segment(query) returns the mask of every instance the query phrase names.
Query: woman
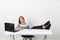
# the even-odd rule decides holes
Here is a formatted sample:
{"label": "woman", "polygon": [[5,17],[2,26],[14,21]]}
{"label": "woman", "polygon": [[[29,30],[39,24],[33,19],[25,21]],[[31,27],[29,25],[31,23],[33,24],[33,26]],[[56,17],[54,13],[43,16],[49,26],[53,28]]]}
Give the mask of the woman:
{"label": "woman", "polygon": [[[29,29],[29,25],[25,22],[25,20],[23,16],[20,16],[18,22],[19,23],[16,29],[18,30]],[[23,35],[22,34],[23,40],[27,40],[28,37],[30,39],[28,40],[32,40],[33,35]]]}

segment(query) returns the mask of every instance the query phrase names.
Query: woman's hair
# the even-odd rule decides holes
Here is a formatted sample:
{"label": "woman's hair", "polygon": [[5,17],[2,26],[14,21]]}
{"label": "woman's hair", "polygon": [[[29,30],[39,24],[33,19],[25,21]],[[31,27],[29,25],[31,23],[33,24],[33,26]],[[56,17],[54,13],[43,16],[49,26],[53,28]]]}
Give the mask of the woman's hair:
{"label": "woman's hair", "polygon": [[24,21],[25,23],[25,20],[23,16],[20,16],[18,20],[18,23],[21,24],[20,18],[22,18]]}

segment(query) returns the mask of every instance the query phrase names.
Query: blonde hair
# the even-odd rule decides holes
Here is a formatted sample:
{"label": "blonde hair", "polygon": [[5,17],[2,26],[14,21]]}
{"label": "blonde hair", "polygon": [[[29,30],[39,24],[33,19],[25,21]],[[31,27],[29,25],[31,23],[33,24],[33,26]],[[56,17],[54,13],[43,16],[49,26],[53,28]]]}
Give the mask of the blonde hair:
{"label": "blonde hair", "polygon": [[20,18],[22,18],[24,21],[25,23],[25,20],[23,16],[20,16],[18,20],[18,23],[21,24]]}

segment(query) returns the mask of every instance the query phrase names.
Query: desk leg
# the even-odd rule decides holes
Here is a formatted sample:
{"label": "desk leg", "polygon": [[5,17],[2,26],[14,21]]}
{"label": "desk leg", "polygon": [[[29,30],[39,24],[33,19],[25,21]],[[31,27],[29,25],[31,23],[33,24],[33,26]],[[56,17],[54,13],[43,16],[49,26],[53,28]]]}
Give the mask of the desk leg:
{"label": "desk leg", "polygon": [[10,35],[10,40],[15,40],[14,35]]}
{"label": "desk leg", "polygon": [[47,40],[47,35],[44,35],[44,40]]}

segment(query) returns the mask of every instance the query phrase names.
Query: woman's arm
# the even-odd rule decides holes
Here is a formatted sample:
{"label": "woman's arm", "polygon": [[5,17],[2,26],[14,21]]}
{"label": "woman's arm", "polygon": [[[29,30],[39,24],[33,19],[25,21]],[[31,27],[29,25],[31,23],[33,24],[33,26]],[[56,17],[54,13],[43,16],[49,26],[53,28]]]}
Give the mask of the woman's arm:
{"label": "woman's arm", "polygon": [[24,29],[19,26],[19,25],[19,23],[16,28],[16,30],[21,30]]}

